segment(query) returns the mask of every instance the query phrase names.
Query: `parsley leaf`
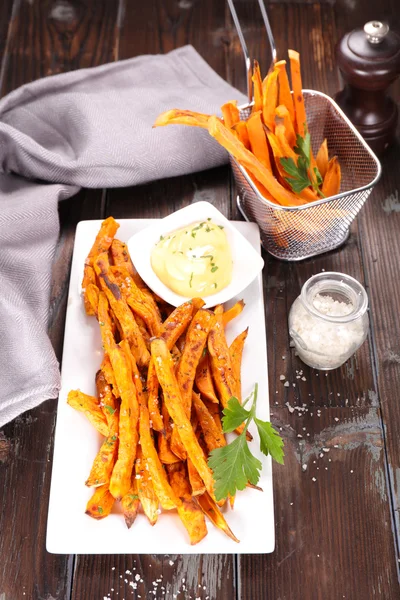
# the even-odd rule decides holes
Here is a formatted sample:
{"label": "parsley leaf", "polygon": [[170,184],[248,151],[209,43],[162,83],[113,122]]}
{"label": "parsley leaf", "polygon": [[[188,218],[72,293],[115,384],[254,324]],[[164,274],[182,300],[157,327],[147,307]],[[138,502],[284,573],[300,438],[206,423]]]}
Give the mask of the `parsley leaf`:
{"label": "parsley leaf", "polygon": [[297,165],[292,157],[284,158],[280,158],[280,163],[288,175],[285,180],[291,187],[294,192],[300,194],[306,187],[311,187],[320,197],[325,197],[319,188],[322,183],[322,178],[317,166],[313,170],[315,178],[310,176],[311,162],[311,138],[308,132],[303,137],[297,134],[296,139],[296,145],[293,150],[298,156]]}
{"label": "parsley leaf", "polygon": [[284,456],[283,447],[284,443],[281,437],[271,424],[270,422],[262,421],[255,417],[254,421],[257,427],[260,438],[260,448],[264,455],[268,455],[270,454],[273,459],[280,464],[284,464]]}
{"label": "parsley leaf", "polygon": [[259,479],[260,470],[262,466],[260,461],[252,455],[249,449],[245,435],[241,434],[231,443],[223,447],[215,449],[210,453],[210,457],[208,463],[213,472],[215,481],[215,496],[217,501],[227,497],[228,494],[233,495],[239,490],[243,490],[250,480],[255,486]]}
{"label": "parsley leaf", "polygon": [[[251,452],[246,439],[246,432],[252,420],[254,420],[260,436],[260,450],[264,455],[269,455],[279,463],[283,465],[283,441],[278,433],[269,422],[263,421],[255,417],[258,389],[257,383],[254,390],[241,406],[237,398],[231,397],[223,412],[223,433],[229,433],[235,430],[243,423],[245,424],[243,431],[234,441],[227,445],[213,450],[208,460],[209,467],[213,471],[215,498],[219,500],[235,494],[237,490],[243,490],[249,482],[254,485],[258,484],[262,463]],[[252,399],[251,407],[246,410],[245,405]]]}
{"label": "parsley leaf", "polygon": [[237,398],[232,396],[229,401],[227,407],[223,411],[223,416],[222,420],[224,433],[229,433],[233,431],[241,425],[250,415],[250,411],[246,410],[239,402]]}
{"label": "parsley leaf", "polygon": [[109,405],[104,405],[104,409],[111,415],[113,415],[115,413],[116,409]]}

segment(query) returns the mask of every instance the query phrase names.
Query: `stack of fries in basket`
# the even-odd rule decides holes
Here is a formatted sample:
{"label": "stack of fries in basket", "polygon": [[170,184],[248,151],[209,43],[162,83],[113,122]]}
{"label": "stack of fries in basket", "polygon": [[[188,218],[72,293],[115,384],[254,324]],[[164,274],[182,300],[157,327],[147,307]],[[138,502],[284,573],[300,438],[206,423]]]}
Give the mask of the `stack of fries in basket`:
{"label": "stack of fries in basket", "polygon": [[[262,81],[258,62],[254,61],[253,77],[253,103],[249,118],[243,122],[236,101],[229,101],[221,107],[222,118],[180,109],[173,109],[159,115],[153,127],[175,124],[201,127],[207,130],[236,160],[247,172],[253,183],[263,197],[276,205],[288,207],[311,206],[313,202],[334,196],[340,192],[341,180],[341,168],[336,155],[329,159],[327,140],[325,139],[314,157],[308,126],[303,95],[299,53],[289,49],[289,55],[293,93],[291,93],[285,60],[278,61]],[[298,213],[296,223],[297,234],[306,236],[325,231],[328,222],[346,216],[346,211],[326,204],[323,210],[313,214],[310,222],[310,215]],[[274,215],[277,232],[283,233],[293,227],[293,221],[287,219],[287,213],[276,211]],[[278,244],[288,246],[284,236]]]}
{"label": "stack of fries in basket", "polygon": [[[69,392],[68,402],[72,407],[84,413],[104,439],[85,484],[96,489],[85,510],[92,518],[101,519],[109,515],[115,502],[120,501],[127,526],[134,522],[140,506],[152,525],[156,523],[161,507],[166,510],[176,509],[193,545],[207,534],[205,515],[233,540],[238,541],[230,529],[220,509],[228,500],[233,508],[234,496],[217,501],[214,492],[213,474],[207,463],[207,458],[212,450],[226,445],[220,415],[232,395],[241,398],[240,370],[242,353],[248,330],[243,331],[228,348],[224,329],[228,322],[243,310],[243,301],[226,311],[219,305],[212,311],[203,308],[204,302],[195,298],[174,309],[155,296],[147,287],[134,269],[126,245],[115,238],[119,224],[111,217],[104,221],[85,263],[82,287],[86,312],[98,319],[105,356],[96,375],[97,398],[76,390]],[[243,424],[236,429],[243,432]]]}

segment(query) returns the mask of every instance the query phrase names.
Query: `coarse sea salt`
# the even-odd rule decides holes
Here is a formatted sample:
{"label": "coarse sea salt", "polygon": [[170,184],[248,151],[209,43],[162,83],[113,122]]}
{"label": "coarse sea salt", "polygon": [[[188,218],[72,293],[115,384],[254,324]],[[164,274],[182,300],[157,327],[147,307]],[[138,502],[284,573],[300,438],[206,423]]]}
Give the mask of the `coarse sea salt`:
{"label": "coarse sea salt", "polygon": [[[294,302],[290,314],[290,331],[294,339],[299,356],[307,364],[320,368],[334,368],[351,356],[363,341],[365,337],[365,326],[361,318],[345,322],[334,322],[317,317],[308,311],[299,296]],[[345,317],[352,313],[354,309],[353,304],[339,301],[328,295],[315,294],[312,305],[320,314],[329,317]]]}

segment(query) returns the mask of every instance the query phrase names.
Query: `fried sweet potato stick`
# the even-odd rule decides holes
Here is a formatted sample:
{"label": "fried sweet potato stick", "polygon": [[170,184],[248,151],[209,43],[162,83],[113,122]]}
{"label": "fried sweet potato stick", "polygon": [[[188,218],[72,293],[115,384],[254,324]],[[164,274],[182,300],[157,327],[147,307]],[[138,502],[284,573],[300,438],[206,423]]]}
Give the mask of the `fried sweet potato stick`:
{"label": "fried sweet potato stick", "polygon": [[241,402],[242,397],[241,390],[241,367],[242,357],[244,346],[248,333],[248,328],[235,338],[229,348],[230,358],[231,356],[232,369],[235,382],[236,386],[235,391],[235,395],[237,399]]}
{"label": "fried sweet potato stick", "polygon": [[207,128],[208,119],[210,115],[199,113],[193,111],[180,109],[172,109],[160,114],[153,125],[153,128],[156,127],[174,124],[180,125],[184,125]]}
{"label": "fried sweet potato stick", "polygon": [[222,322],[224,327],[226,327],[229,322],[238,316],[242,312],[245,305],[244,301],[242,300],[238,300],[232,307],[222,313]]}
{"label": "fried sweet potato stick", "polygon": [[154,489],[149,469],[146,466],[146,461],[143,457],[142,451],[139,445],[135,465],[137,489],[137,493],[144,512],[152,527],[157,522],[158,518],[159,501]]}
{"label": "fried sweet potato stick", "polygon": [[209,121],[209,133],[249,171],[253,174],[256,178],[268,191],[279,204],[287,206],[298,206],[306,203],[294,194],[279,184],[279,183],[269,170],[249,151],[244,146],[222,123],[218,122],[215,118],[211,117]]}
{"label": "fried sweet potato stick", "polygon": [[85,485],[89,487],[97,487],[105,484],[109,485],[111,474],[117,458],[118,450],[119,412],[115,398],[111,390],[111,386],[107,383],[103,372],[99,370],[96,375],[96,386],[100,405],[102,410],[106,417],[109,431],[107,436],[94,460],[90,473]]}
{"label": "fried sweet potato stick", "polygon": [[96,284],[93,271],[93,263],[96,256],[101,253],[108,252],[114,237],[120,225],[115,221],[113,217],[109,217],[103,221],[100,228],[93,245],[85,261],[84,275],[82,283],[82,288],[84,291],[85,297],[84,295],[85,308],[88,315],[96,314],[92,310],[91,304],[87,301],[85,291],[89,283]]}
{"label": "fried sweet potato stick", "polygon": [[[186,302],[175,309],[169,316],[163,324],[163,329],[162,338],[166,341],[169,351],[173,348],[180,336],[184,333],[190,322],[193,314],[194,304],[193,302]],[[152,428],[157,431],[163,432],[163,421],[160,413],[159,404],[159,385],[153,363],[154,362],[150,361],[147,379],[148,405],[152,422]]]}
{"label": "fried sweet potato stick", "polygon": [[193,464],[191,460],[187,458],[187,463],[188,475],[191,488],[191,492],[192,496],[197,496],[203,494],[205,491],[205,485]]}
{"label": "fried sweet potato stick", "polygon": [[324,139],[319,149],[316,157],[316,161],[318,169],[323,179],[324,179],[328,169],[329,157],[328,152],[327,139]]}
{"label": "fried sweet potato stick", "polygon": [[118,457],[110,481],[110,492],[116,499],[120,499],[128,492],[131,482],[131,476],[136,455],[138,436],[139,406],[135,386],[133,382],[131,365],[123,349],[116,344],[112,334],[111,321],[109,314],[107,297],[102,291],[99,296],[99,320],[103,346],[109,357],[121,397],[119,425],[119,442]]}
{"label": "fried sweet potato stick", "polygon": [[[219,398],[223,408],[226,408],[231,397],[235,395],[235,391],[236,387],[232,367],[231,359],[225,335],[222,319],[223,308],[218,306],[215,310],[216,319],[214,324],[209,333],[208,340],[208,348],[211,359],[211,367],[214,381],[219,394]],[[244,423],[235,430],[239,435],[244,428]],[[251,436],[247,430],[246,435],[251,440]]]}
{"label": "fried sweet potato stick", "polygon": [[[180,390],[182,401],[182,406],[188,418],[190,419],[193,386],[197,368],[207,341],[208,334],[214,322],[214,314],[210,311],[201,307],[194,316],[186,334],[186,343],[177,367],[176,374],[177,383]],[[178,430],[174,427],[171,437],[171,450],[182,459],[186,459],[186,453],[180,438]]]}
{"label": "fried sweet potato stick", "polygon": [[277,69],[279,74],[278,75],[279,92],[278,93],[278,104],[283,106],[287,109],[292,125],[295,121],[295,112],[293,103],[293,99],[290,88],[286,67],[286,60],[281,60],[283,61],[278,61],[275,65],[275,69]]}
{"label": "fried sweet potato stick", "polygon": [[88,501],[86,509],[86,514],[91,517],[95,519],[100,520],[108,516],[111,512],[115,500],[109,491],[108,485],[103,485],[105,486],[98,487],[89,501]]}
{"label": "fried sweet potato stick", "polygon": [[182,461],[178,461],[178,462],[167,466],[166,468],[168,475],[169,481],[177,497],[181,499],[191,500],[191,491],[187,473],[185,465]]}
{"label": "fried sweet potato stick", "polygon": [[170,417],[164,402],[162,402],[161,414],[162,414],[164,428],[162,432],[158,433],[158,452],[160,460],[164,464],[174,464],[180,460],[172,451],[170,447],[170,443],[172,430]]}
{"label": "fried sweet potato stick", "polygon": [[[95,283],[88,283],[85,290],[84,297],[85,307],[90,305],[90,315],[93,315],[97,317],[98,307],[98,303],[99,289]],[[95,279],[95,274],[92,266],[87,268],[92,270]],[[89,314],[87,308],[86,310],[87,314]]]}
{"label": "fried sweet potato stick", "polygon": [[154,295],[149,289],[136,270],[133,264],[126,244],[116,239],[114,239],[111,245],[110,252],[115,266],[125,266],[136,285],[146,297],[149,303],[158,314],[161,319],[160,312],[154,297]]}
{"label": "fried sweet potato stick", "polygon": [[84,270],[84,275],[82,283],[82,289],[86,313],[90,316],[97,315],[97,306],[96,297],[93,293],[93,287],[97,289],[96,282],[96,278],[95,273],[93,267],[89,265],[85,265]]}
{"label": "fried sweet potato stick", "polygon": [[340,192],[341,178],[341,170],[339,162],[336,156],[329,161],[327,170],[324,179],[322,187],[322,192],[326,198],[327,197],[334,196]]}
{"label": "fried sweet potato stick", "polygon": [[253,73],[252,77],[253,85],[253,93],[254,103],[252,111],[254,113],[262,110],[263,106],[263,100],[262,81],[259,64],[257,60],[254,60]]}
{"label": "fried sweet potato stick", "polygon": [[225,533],[229,537],[236,542],[239,543],[239,541],[233,533],[229,527],[223,515],[219,510],[217,505],[207,492],[199,497],[197,497],[197,501],[204,513],[216,527]]}
{"label": "fried sweet potato stick", "polygon": [[128,529],[132,526],[136,518],[139,509],[140,503],[137,488],[136,475],[133,470],[131,482],[131,486],[127,494],[121,498],[121,505],[124,516],[125,522]]}
{"label": "fried sweet potato stick", "polygon": [[96,398],[83,393],[79,390],[73,390],[68,393],[67,403],[73,408],[84,413],[87,418],[96,429],[102,435],[106,437],[108,436],[108,426],[106,418]]}
{"label": "fried sweet potato stick", "polygon": [[210,401],[217,404],[220,403],[216,395],[212,378],[210,363],[209,357],[207,348],[205,349],[196,371],[195,382],[197,389]]}
{"label": "fried sweet potato stick", "polygon": [[249,151],[251,148],[248,130],[247,129],[247,123],[243,121],[239,121],[231,128],[236,134],[238,138]]}
{"label": "fried sweet potato stick", "polygon": [[107,254],[103,253],[96,258],[94,267],[100,282],[101,288],[105,294],[112,310],[118,321],[124,334],[124,338],[128,340],[137,363],[141,366],[148,365],[150,357],[144,341],[134,317],[111,271]]}
{"label": "fried sweet potato stick", "polygon": [[180,503],[177,510],[180,518],[186,529],[189,535],[191,545],[194,545],[203,539],[207,534],[207,529],[204,516],[199,507],[192,499],[190,493],[190,487],[187,478],[185,466],[182,462],[167,466],[170,483],[175,493],[180,499]]}
{"label": "fried sweet potato stick", "polygon": [[239,110],[237,107],[237,101],[230,101],[221,106],[221,109],[224,121],[226,127],[231,128],[240,121],[240,115]]}
{"label": "fried sweet potato stick", "polygon": [[[119,398],[120,395],[112,367],[108,354],[105,354],[100,368],[108,385],[110,385],[112,389],[113,394],[115,398]],[[99,394],[99,388],[98,391]]]}
{"label": "fried sweet potato stick", "polygon": [[252,152],[259,161],[271,172],[271,164],[267,139],[261,117],[261,110],[253,113],[246,122],[250,146]]}
{"label": "fried sweet potato stick", "polygon": [[199,474],[203,480],[207,490],[212,496],[214,495],[213,488],[214,483],[212,473],[206,462],[202,451],[182,403],[182,397],[174,371],[173,362],[167,346],[164,340],[160,338],[154,338],[151,343],[151,351],[157,374],[158,379],[163,390],[164,398],[168,411],[174,423],[175,428],[178,428],[180,438],[189,458],[190,458]]}
{"label": "fried sweet potato stick", "polygon": [[216,448],[222,447],[226,445],[226,440],[221,428],[215,423],[213,416],[209,411],[207,407],[201,399],[199,395],[193,392],[193,405],[199,422],[208,451],[209,453]]}
{"label": "fried sweet potato stick", "polygon": [[104,441],[98,453],[95,458],[88,478],[85,483],[86,486],[91,487],[98,487],[104,485],[109,485],[112,472],[117,458],[118,450],[118,431],[113,430]]}
{"label": "fried sweet potato stick", "polygon": [[299,53],[293,50],[289,49],[288,52],[290,64],[293,92],[293,96],[295,111],[296,131],[303,137],[308,130],[307,121],[302,88],[302,83],[300,63],[300,57]]}
{"label": "fried sweet potato stick", "polygon": [[123,266],[113,266],[111,270],[122,293],[125,298],[128,305],[135,314],[135,319],[138,315],[143,320],[152,336],[162,335],[162,324],[159,314],[148,301],[147,297],[135,283],[133,279],[129,274],[128,270]]}
{"label": "fried sweet potato stick", "polygon": [[278,70],[274,70],[268,74],[263,83],[263,122],[273,133],[275,128],[275,112],[278,102]]}
{"label": "fried sweet potato stick", "polygon": [[276,117],[276,121],[281,121],[285,128],[287,140],[292,149],[296,144],[296,134],[293,123],[294,123],[286,106],[280,104],[275,111]]}
{"label": "fried sweet potato stick", "polygon": [[[117,403],[110,384],[107,381],[104,373],[101,369],[97,371],[95,379],[98,400],[101,408],[106,418],[109,429],[114,428],[118,433],[118,423],[119,417],[117,409],[118,408]],[[111,365],[110,363],[111,371],[112,369]]]}

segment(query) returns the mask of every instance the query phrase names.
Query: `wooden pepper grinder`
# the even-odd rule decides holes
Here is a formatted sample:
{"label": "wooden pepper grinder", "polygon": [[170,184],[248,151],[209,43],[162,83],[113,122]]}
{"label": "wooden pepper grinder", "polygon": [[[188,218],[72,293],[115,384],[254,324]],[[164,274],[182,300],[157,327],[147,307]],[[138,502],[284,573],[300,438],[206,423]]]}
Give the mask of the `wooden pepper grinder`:
{"label": "wooden pepper grinder", "polygon": [[400,37],[394,32],[389,30],[389,26],[378,21],[372,21],[365,24],[364,29],[357,29],[345,35],[338,43],[336,49],[336,55],[337,63],[345,83],[345,88],[336,95],[335,100],[363,136],[374,152],[381,154],[394,139],[395,135],[398,115],[397,105],[386,93],[389,86],[400,75]]}

